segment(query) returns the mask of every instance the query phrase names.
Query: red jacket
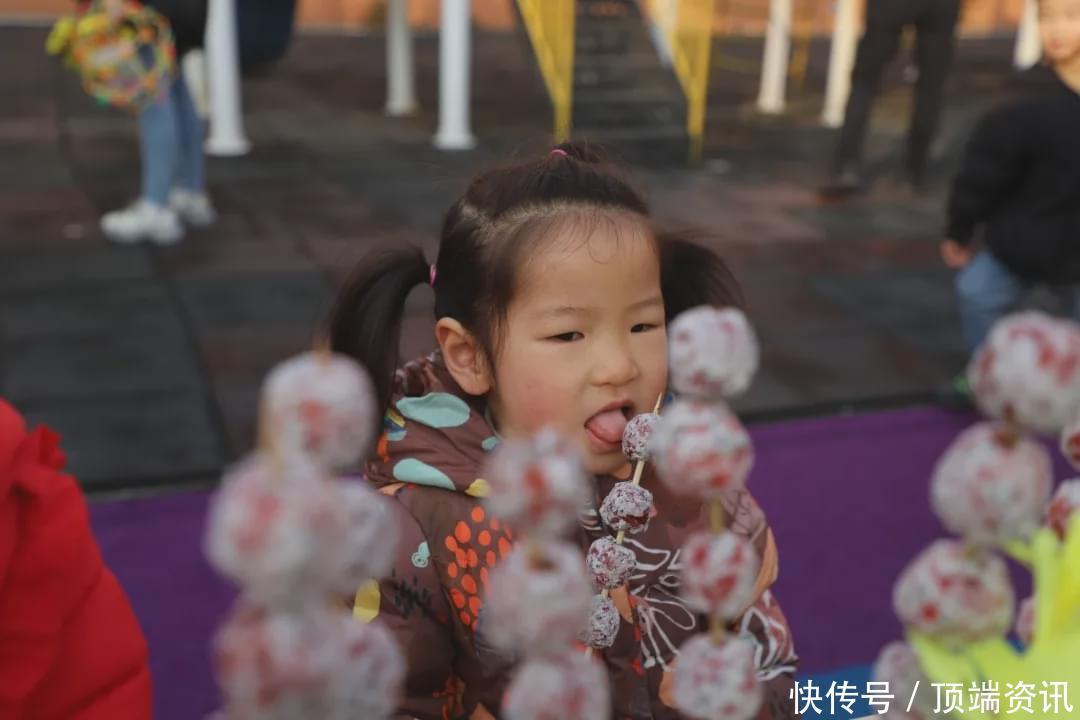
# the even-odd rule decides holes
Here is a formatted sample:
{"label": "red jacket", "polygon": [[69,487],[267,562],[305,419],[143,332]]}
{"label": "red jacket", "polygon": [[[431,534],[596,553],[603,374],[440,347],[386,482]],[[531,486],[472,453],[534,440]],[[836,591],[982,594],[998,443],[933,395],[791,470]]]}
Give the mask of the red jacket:
{"label": "red jacket", "polygon": [[152,695],[146,643],[126,597],[117,581],[104,565],[91,531],[85,501],[74,479],[61,471],[65,462],[55,433],[42,427],[28,433],[20,414],[0,399],[0,720],[150,720]]}

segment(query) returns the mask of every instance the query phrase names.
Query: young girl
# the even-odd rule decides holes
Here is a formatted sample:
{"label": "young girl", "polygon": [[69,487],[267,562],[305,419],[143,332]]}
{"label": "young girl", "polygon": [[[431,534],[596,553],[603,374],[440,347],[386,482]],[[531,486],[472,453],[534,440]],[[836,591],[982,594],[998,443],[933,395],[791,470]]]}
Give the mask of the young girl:
{"label": "young girl", "polygon": [[[970,352],[980,345],[994,323],[1017,305],[1034,284],[1043,283],[1072,289],[1072,314],[1080,319],[1080,99],[1080,0],[1039,0],[1039,22],[1046,62],[1022,74],[1016,95],[986,115],[972,137],[962,169],[956,177],[948,208],[947,240],[940,247],[945,264],[960,271],[956,283],[965,340]],[[975,243],[979,229],[984,243]]]}
{"label": "young girl", "polygon": [[[356,614],[368,620],[377,616],[396,633],[410,666],[400,714],[424,720],[496,718],[513,662],[489,648],[478,629],[490,568],[509,551],[514,533],[485,512],[484,456],[504,437],[527,436],[548,425],[579,443],[588,472],[595,476],[595,506],[581,517],[581,548],[607,533],[595,511],[613,484],[631,473],[619,443],[628,417],[651,410],[667,379],[666,321],[692,306],[732,304],[731,276],[720,259],[698,244],[654,230],[645,201],[601,160],[577,146],[565,145],[538,159],[481,175],[451,208],[444,221],[437,263],[430,267],[418,250],[396,250],[360,267],[339,298],[330,324],[333,349],[358,359],[372,372],[385,415],[384,432],[366,469],[367,479],[395,500],[403,537],[391,576],[358,592]],[[610,673],[614,718],[675,720],[669,688],[680,644],[708,625],[679,599],[679,549],[687,535],[707,525],[707,514],[699,504],[672,497],[649,469],[641,482],[654,493],[657,515],[646,533],[626,540],[637,556],[637,571],[628,587],[612,594],[624,620],[614,646],[599,654]],[[725,499],[733,530],[751,539],[762,556],[757,600],[731,628],[753,638],[766,696],[760,719],[794,716],[789,694],[795,659],[788,625],[769,588],[776,576],[776,549],[763,514],[749,493],[741,490]],[[437,352],[395,371],[401,315],[408,293],[423,282],[434,287]]]}

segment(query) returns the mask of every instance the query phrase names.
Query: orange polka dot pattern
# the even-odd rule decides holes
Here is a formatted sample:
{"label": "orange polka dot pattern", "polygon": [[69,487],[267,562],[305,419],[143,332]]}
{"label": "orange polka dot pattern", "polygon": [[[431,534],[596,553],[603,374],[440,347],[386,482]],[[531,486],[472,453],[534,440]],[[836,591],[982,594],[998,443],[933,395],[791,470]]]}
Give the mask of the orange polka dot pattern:
{"label": "orange polka dot pattern", "polygon": [[478,504],[471,509],[468,517],[458,522],[451,533],[444,538],[444,545],[451,557],[446,569],[450,601],[462,624],[471,630],[475,631],[489,580],[489,569],[510,552],[513,539],[513,533],[497,519],[488,516],[484,507]]}

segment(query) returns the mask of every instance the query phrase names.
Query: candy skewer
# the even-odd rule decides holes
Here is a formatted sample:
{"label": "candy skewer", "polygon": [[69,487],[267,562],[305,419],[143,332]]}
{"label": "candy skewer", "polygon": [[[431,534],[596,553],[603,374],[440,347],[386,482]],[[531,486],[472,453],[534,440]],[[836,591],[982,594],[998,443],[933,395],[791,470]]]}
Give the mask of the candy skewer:
{"label": "candy skewer", "polygon": [[[640,485],[641,480],[646,462],[645,458],[641,458],[635,464],[634,472],[630,482],[634,485]],[[658,397],[652,411],[654,415],[659,413],[663,398],[663,392]],[[626,529],[619,531],[616,537],[616,544],[621,545],[625,539]]]}
{"label": "candy skewer", "polygon": [[750,541],[726,527],[732,521],[720,499],[744,488],[754,460],[753,443],[725,400],[746,390],[753,378],[759,359],[757,340],[745,316],[737,309],[702,306],[679,314],[669,327],[669,368],[672,387],[681,397],[666,412],[649,443],[659,479],[677,495],[692,497],[707,504],[697,522],[705,527],[690,535],[682,547],[683,566],[679,575],[680,593],[687,605],[705,621],[704,632],[681,644],[671,690],[673,705],[682,716],[699,720],[742,720],[756,716],[764,698],[752,645],[731,634],[729,628],[756,599],[756,552]]}
{"label": "candy skewer", "polygon": [[[709,521],[710,531],[717,535],[723,533],[725,528],[725,511],[721,502],[717,499],[712,499],[709,504]],[[710,635],[713,641],[717,645],[722,644],[726,636],[726,630],[723,617],[718,614],[714,614],[710,620]]]}
{"label": "candy skewer", "polygon": [[[641,458],[635,464],[633,475],[630,483],[639,487],[646,462],[646,458]],[[618,532],[615,539],[616,545],[623,545],[627,531],[624,529]],[[653,414],[658,414],[662,404],[664,393],[660,393],[653,408]],[[606,599],[610,596],[610,592],[606,587],[600,593],[601,597]],[[586,657],[591,657],[595,649],[591,646],[586,649]]]}
{"label": "candy skewer", "polygon": [[221,573],[241,586],[241,598],[215,637],[214,649],[225,708],[222,717],[277,717],[281,716],[389,718],[394,712],[405,673],[404,659],[390,632],[378,622],[358,623],[341,603],[330,601],[388,574],[394,551],[372,553],[373,542],[382,550],[396,546],[397,528],[372,489],[338,481],[334,469],[357,463],[372,432],[369,417],[374,395],[364,370],[347,359],[333,355],[326,345],[275,367],[263,385],[258,412],[258,448],[254,457],[228,472],[210,508],[205,543],[208,559]]}
{"label": "candy skewer", "polygon": [[725,530],[725,511],[719,499],[710,501],[710,530],[715,534],[719,534]]}

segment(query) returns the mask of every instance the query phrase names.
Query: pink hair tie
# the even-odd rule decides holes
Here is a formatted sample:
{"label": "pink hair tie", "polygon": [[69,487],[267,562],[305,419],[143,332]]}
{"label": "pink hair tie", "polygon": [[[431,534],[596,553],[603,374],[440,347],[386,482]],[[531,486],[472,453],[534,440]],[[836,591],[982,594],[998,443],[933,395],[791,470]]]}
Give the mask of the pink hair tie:
{"label": "pink hair tie", "polygon": [[550,152],[550,156],[556,156],[569,157],[567,152],[560,148],[555,148]]}
{"label": "pink hair tie", "polygon": [[429,268],[429,285],[434,288],[436,279],[437,273],[435,264],[431,264]]}

